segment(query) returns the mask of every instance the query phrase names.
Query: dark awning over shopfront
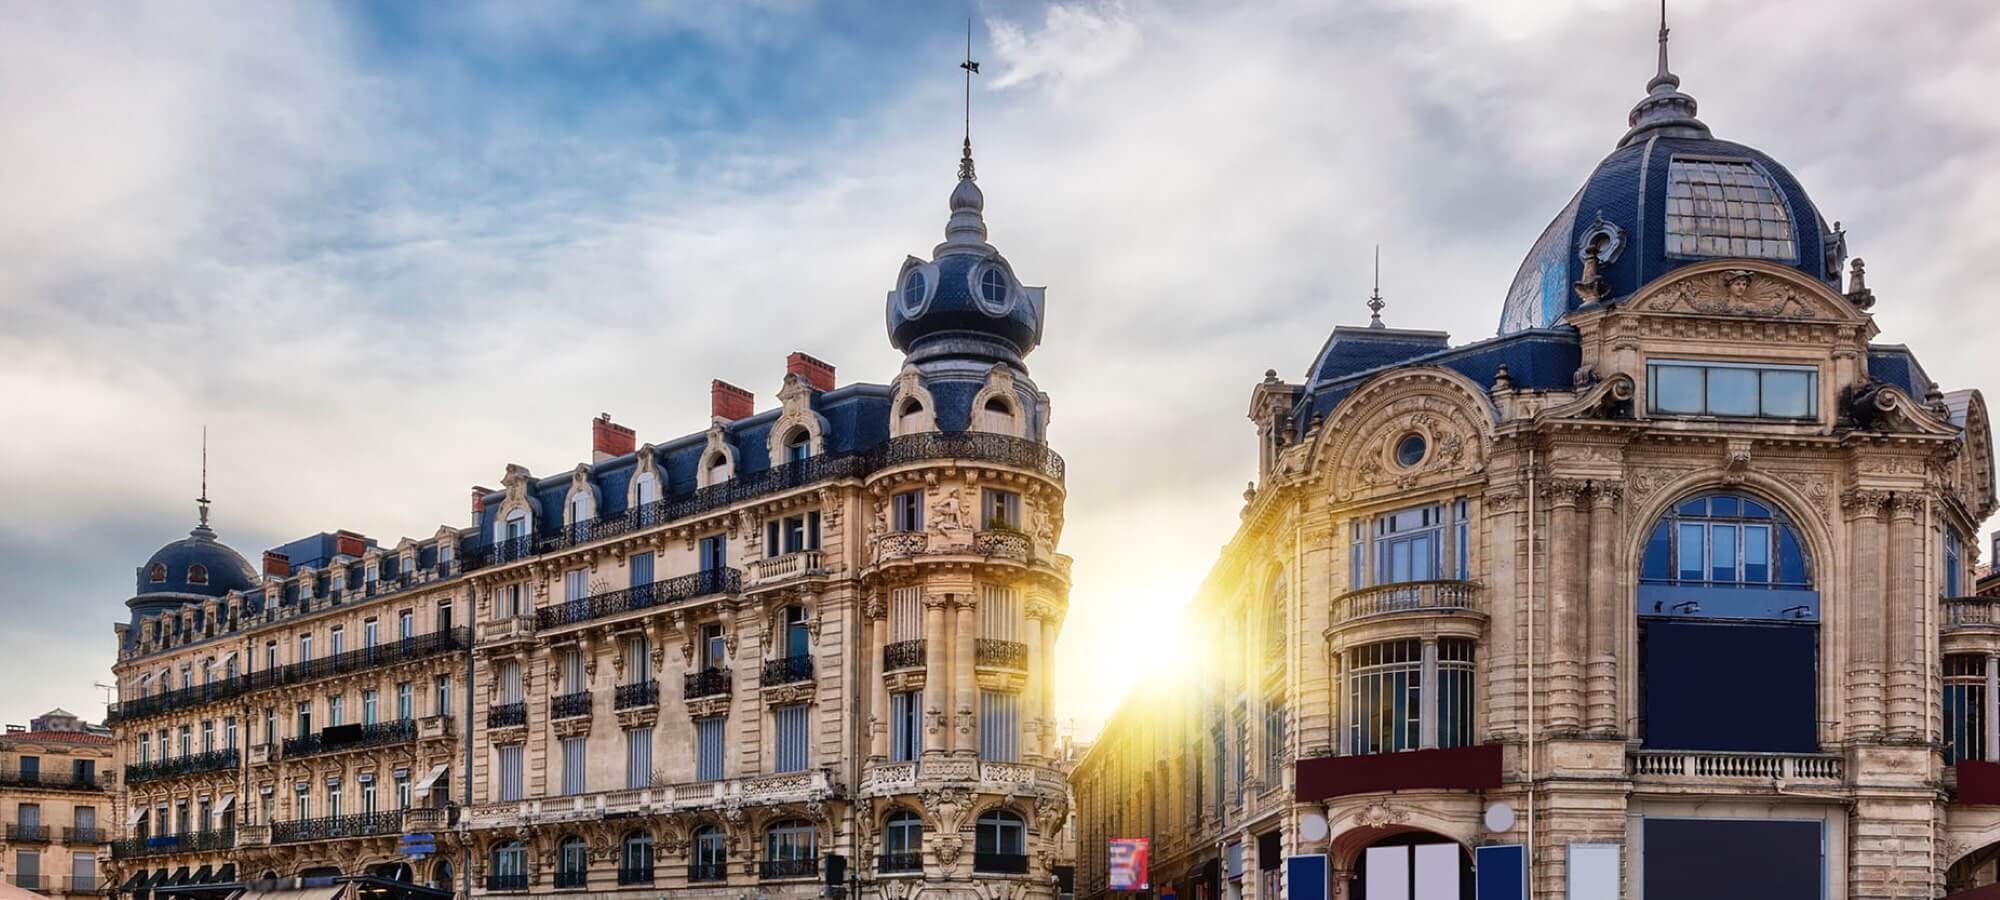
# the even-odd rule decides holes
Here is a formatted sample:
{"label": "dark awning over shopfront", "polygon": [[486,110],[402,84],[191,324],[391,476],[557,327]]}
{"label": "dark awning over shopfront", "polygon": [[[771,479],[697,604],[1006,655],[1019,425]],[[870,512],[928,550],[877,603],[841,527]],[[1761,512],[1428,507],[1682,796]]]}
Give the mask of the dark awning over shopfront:
{"label": "dark awning over shopfront", "polygon": [[1449,789],[1486,790],[1502,786],[1502,748],[1498,743],[1457,748],[1422,750],[1351,756],[1322,757],[1302,760],[1296,764],[1295,797],[1299,802],[1319,802],[1330,798],[1355,794],[1408,789]]}

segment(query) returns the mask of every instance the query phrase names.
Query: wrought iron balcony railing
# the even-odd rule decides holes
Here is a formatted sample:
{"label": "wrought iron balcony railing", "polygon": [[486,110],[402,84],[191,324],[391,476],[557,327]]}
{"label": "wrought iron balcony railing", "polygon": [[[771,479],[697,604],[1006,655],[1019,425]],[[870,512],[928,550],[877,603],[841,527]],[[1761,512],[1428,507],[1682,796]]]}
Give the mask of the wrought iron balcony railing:
{"label": "wrought iron balcony railing", "polygon": [[48,843],[50,839],[50,826],[35,824],[8,823],[5,828],[5,836],[9,842],[20,843]]}
{"label": "wrought iron balcony railing", "polygon": [[1024,642],[995,639],[978,639],[975,644],[975,661],[976,665],[1025,671],[1027,667],[1027,648]]}
{"label": "wrought iron balcony railing", "polygon": [[1025,874],[1028,869],[1028,855],[1018,853],[993,853],[975,852],[974,857],[974,871],[979,872],[999,874]]}
{"label": "wrought iron balcony railing", "polygon": [[922,852],[902,852],[884,853],[878,858],[877,872],[883,874],[910,873],[923,871],[924,866]]}
{"label": "wrought iron balcony railing", "polygon": [[684,699],[690,700],[726,694],[730,689],[731,678],[729,670],[712,668],[685,675],[684,684]]}
{"label": "wrought iron balcony railing", "polygon": [[64,827],[62,834],[62,841],[66,844],[100,844],[108,842],[110,838],[109,834],[106,830],[94,827]]}
{"label": "wrought iron balcony railing", "polygon": [[768,859],[759,861],[759,877],[765,879],[780,879],[813,877],[818,873],[818,857],[795,859]]}
{"label": "wrought iron balcony railing", "polygon": [[554,887],[561,889],[583,888],[586,884],[588,879],[588,870],[578,869],[557,869],[554,874]]}
{"label": "wrought iron balcony railing", "polygon": [[904,669],[922,668],[926,662],[926,645],[924,639],[918,639],[889,643],[883,647],[883,671],[894,671]]}
{"label": "wrought iron balcony railing", "polygon": [[723,881],[727,878],[726,864],[717,862],[691,863],[687,868],[687,881],[694,883]]}
{"label": "wrought iron balcony railing", "polygon": [[1384,584],[1359,589],[1336,597],[1333,602],[1334,622],[1339,623],[1376,616],[1405,613],[1470,611],[1477,608],[1478,582],[1447,580],[1434,580]]}
{"label": "wrought iron balcony railing", "polygon": [[273,844],[393,834],[401,832],[403,815],[401,809],[299,820],[274,822],[271,827],[271,840]]}
{"label": "wrought iron balcony railing", "polygon": [[655,883],[655,870],[653,866],[645,866],[641,867],[620,867],[617,876],[619,885],[645,885]]}
{"label": "wrought iron balcony railing", "polygon": [[760,678],[760,686],[769,687],[811,680],[813,676],[813,657],[808,654],[768,660],[764,662]]}
{"label": "wrought iron balcony railing", "polygon": [[528,887],[528,876],[524,873],[518,873],[502,874],[495,873],[487,875],[486,882],[487,891],[502,892],[511,892],[526,891]]}
{"label": "wrought iron balcony railing", "polygon": [[251,686],[243,677],[219,679],[207,684],[190,686],[182,689],[163,691],[148,696],[126,699],[107,710],[106,725],[190,708],[213,702],[230,699],[241,695]]}
{"label": "wrought iron balcony railing", "polygon": [[111,776],[94,772],[36,770],[24,770],[16,768],[0,768],[0,786],[40,788],[62,790],[103,791],[111,789],[113,780]]}
{"label": "wrought iron balcony railing", "polygon": [[127,858],[195,851],[224,850],[233,848],[236,834],[232,828],[202,831],[114,840],[110,841],[112,858]]}
{"label": "wrought iron balcony railing", "polygon": [[647,584],[582,598],[536,610],[537,628],[548,629],[586,622],[631,611],[678,603],[709,595],[739,592],[741,587],[741,571],[733,568],[720,568],[696,572]]}
{"label": "wrought iron balcony railing", "polygon": [[932,460],[966,459],[1027,469],[1059,482],[1065,479],[1065,464],[1060,456],[1037,441],[999,434],[972,432],[929,432],[892,438],[860,454],[821,455],[738,476],[679,497],[661,499],[625,512],[560,526],[548,534],[522,536],[463,549],[462,568],[468,572],[614,537],[726,507],[777,492],[832,479],[860,477],[879,469]]}
{"label": "wrought iron balcony railing", "polygon": [[342,674],[364,671],[466,650],[471,646],[469,628],[461,626],[416,636],[251,673],[244,677],[250,690],[305,683]]}
{"label": "wrought iron balcony railing", "polygon": [[615,690],[614,709],[621,710],[658,705],[658,680],[648,679],[647,680],[617,686]]}
{"label": "wrought iron balcony railing", "polygon": [[186,775],[228,770],[239,768],[241,756],[236,748],[225,748],[186,756],[129,765],[125,766],[125,779],[128,784],[137,784]]}
{"label": "wrought iron balcony railing", "polygon": [[488,713],[488,728],[522,727],[526,725],[526,704],[522,702],[501,704],[490,707]]}
{"label": "wrought iron balcony railing", "polygon": [[554,696],[551,701],[550,718],[555,719],[590,716],[592,707],[592,694],[586,690]]}
{"label": "wrought iron balcony railing", "polygon": [[45,886],[47,879],[39,873],[26,873],[14,872],[7,875],[8,882],[19,888],[30,891],[41,892],[46,890]]}
{"label": "wrought iron balcony railing", "polygon": [[297,758],[348,750],[408,743],[415,739],[417,731],[415,719],[401,719],[372,724],[333,726],[305,736],[285,739],[282,746],[284,758]]}
{"label": "wrought iron balcony railing", "polygon": [[72,874],[67,880],[68,892],[74,894],[85,894],[98,893],[104,890],[107,886],[104,881],[94,874]]}

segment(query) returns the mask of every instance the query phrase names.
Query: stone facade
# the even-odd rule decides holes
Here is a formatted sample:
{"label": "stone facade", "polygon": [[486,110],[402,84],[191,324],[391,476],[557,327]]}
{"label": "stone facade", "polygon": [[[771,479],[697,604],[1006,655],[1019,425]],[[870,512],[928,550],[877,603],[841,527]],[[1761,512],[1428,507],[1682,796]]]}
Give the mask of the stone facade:
{"label": "stone facade", "polygon": [[54,897],[95,895],[103,892],[102,864],[111,831],[112,793],[117,783],[110,736],[88,729],[75,717],[58,710],[37,719],[28,727],[10,726],[0,738],[0,820],[5,823],[0,835],[0,868],[8,884]]}

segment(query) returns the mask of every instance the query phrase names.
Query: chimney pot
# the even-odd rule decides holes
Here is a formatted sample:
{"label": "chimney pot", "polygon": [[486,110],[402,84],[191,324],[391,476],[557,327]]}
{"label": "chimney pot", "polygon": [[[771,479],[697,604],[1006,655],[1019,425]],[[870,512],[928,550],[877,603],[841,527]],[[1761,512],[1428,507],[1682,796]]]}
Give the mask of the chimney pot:
{"label": "chimney pot", "polygon": [[725,421],[732,421],[749,417],[754,414],[754,396],[751,392],[717,379],[712,381],[711,392],[711,414],[714,419]]}
{"label": "chimney pot", "polygon": [[795,351],[787,357],[787,372],[798,377],[814,389],[822,392],[834,390],[836,383],[834,366],[801,351]]}
{"label": "chimney pot", "polygon": [[263,557],[263,574],[269,577],[282,578],[289,577],[291,573],[291,566],[287,555],[275,550],[267,550]]}
{"label": "chimney pot", "polygon": [[636,447],[636,435],[634,430],[614,423],[607,411],[592,421],[593,462],[601,462],[608,459],[632,453]]}

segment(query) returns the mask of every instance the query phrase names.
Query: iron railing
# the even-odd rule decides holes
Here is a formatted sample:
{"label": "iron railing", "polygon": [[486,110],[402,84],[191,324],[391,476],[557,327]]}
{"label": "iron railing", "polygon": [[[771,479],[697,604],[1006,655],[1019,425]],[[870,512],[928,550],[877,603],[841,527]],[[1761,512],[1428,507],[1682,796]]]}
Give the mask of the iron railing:
{"label": "iron railing", "polygon": [[234,769],[240,765],[240,752],[234,748],[226,748],[181,757],[128,765],[125,768],[125,779],[128,784],[137,784],[186,775]]}
{"label": "iron railing", "polygon": [[586,885],[588,877],[587,869],[559,869],[554,872],[554,887],[561,889],[580,888]]}
{"label": "iron railing", "polygon": [[333,726],[305,736],[283,739],[282,751],[284,758],[296,758],[355,749],[401,744],[413,741],[417,732],[415,719],[401,719],[365,725]]}
{"label": "iron railing", "polygon": [[922,852],[895,852],[882,854],[878,860],[877,871],[884,874],[921,872],[924,867]]}
{"label": "iron railing", "polygon": [[28,843],[48,843],[50,839],[50,826],[35,824],[8,823],[5,828],[5,836],[9,842]]}
{"label": "iron railing", "polygon": [[764,662],[760,678],[760,686],[769,687],[811,680],[813,676],[813,658],[808,654],[768,660]]}
{"label": "iron railing", "polygon": [[62,841],[66,844],[99,844],[106,843],[109,839],[109,834],[106,830],[94,827],[64,827],[62,833]]}
{"label": "iron railing", "polygon": [[975,659],[976,665],[1025,671],[1027,655],[1026,643],[1014,641],[982,638],[975,642]]}
{"label": "iron railing", "polygon": [[536,611],[538,629],[550,629],[594,620],[636,610],[677,603],[708,595],[739,592],[741,587],[741,571],[733,568],[717,568],[688,574],[633,587],[577,599],[569,602],[541,608]]}
{"label": "iron railing", "polygon": [[81,894],[97,893],[107,887],[103,880],[93,874],[72,874],[68,879],[68,893]]}
{"label": "iron railing", "polygon": [[1065,479],[1065,464],[1059,455],[1037,441],[1002,434],[929,432],[892,438],[860,454],[820,455],[739,476],[680,497],[660,499],[621,513],[559,526],[547,534],[504,539],[462,550],[462,569],[468,572],[609,538],[718,509],[777,492],[831,479],[858,477],[883,468],[930,460],[965,459],[1029,469],[1059,482]]}
{"label": "iron railing", "polygon": [[817,856],[797,859],[768,859],[759,861],[759,877],[766,879],[805,878],[818,874],[818,861]]}
{"label": "iron railing", "polygon": [[618,884],[623,885],[641,885],[652,884],[655,880],[655,870],[653,866],[645,866],[641,867],[620,867],[617,874]]}
{"label": "iron railing", "polygon": [[701,671],[687,674],[684,681],[684,698],[688,700],[720,695],[728,693],[731,679],[729,669],[706,669]]}
{"label": "iron railing", "polygon": [[1334,621],[1338,623],[1375,616],[1411,612],[1445,612],[1476,609],[1479,586],[1477,582],[1454,580],[1433,580],[1383,584],[1352,591],[1335,598],[1333,602]]}
{"label": "iron railing", "polygon": [[89,772],[37,770],[23,770],[15,768],[0,768],[0,786],[28,787],[67,790],[81,790],[90,791],[109,790],[113,778],[93,771]]}
{"label": "iron railing", "polygon": [[586,690],[554,696],[551,701],[550,717],[554,719],[587,716],[591,714],[592,704],[592,694]]}
{"label": "iron railing", "polygon": [[403,815],[401,809],[299,820],[274,822],[271,827],[271,841],[275,844],[392,834],[402,831]]}
{"label": "iron railing", "polygon": [[975,852],[974,857],[974,872],[1001,874],[1025,874],[1028,869],[1028,858],[1027,854],[1009,853],[995,853]]}
{"label": "iron railing", "polygon": [[687,882],[712,882],[725,880],[727,876],[726,864],[711,862],[709,863],[692,863],[687,868]]}
{"label": "iron railing", "polygon": [[363,671],[465,650],[471,646],[469,630],[465,625],[416,636],[251,673],[244,677],[250,690],[305,683],[337,675]]}
{"label": "iron railing", "polygon": [[658,680],[648,679],[644,681],[618,685],[615,690],[614,709],[619,710],[658,705]]}
{"label": "iron railing", "polygon": [[501,704],[490,707],[488,713],[488,728],[523,727],[526,723],[526,704],[521,702],[506,704]]}
{"label": "iron railing", "polygon": [[114,840],[109,842],[112,858],[127,858],[195,851],[225,850],[233,848],[235,837],[234,829],[218,829],[202,831]]}
{"label": "iron railing", "polygon": [[917,639],[890,643],[883,647],[883,671],[890,671],[923,667],[926,662],[926,645],[924,639]]}
{"label": "iron railing", "polygon": [[500,874],[495,873],[487,875],[486,882],[487,891],[525,891],[528,887],[528,875],[524,873]]}

